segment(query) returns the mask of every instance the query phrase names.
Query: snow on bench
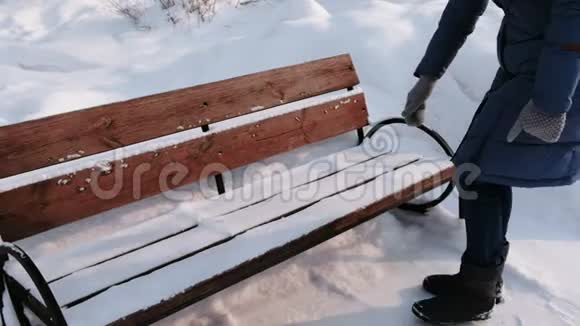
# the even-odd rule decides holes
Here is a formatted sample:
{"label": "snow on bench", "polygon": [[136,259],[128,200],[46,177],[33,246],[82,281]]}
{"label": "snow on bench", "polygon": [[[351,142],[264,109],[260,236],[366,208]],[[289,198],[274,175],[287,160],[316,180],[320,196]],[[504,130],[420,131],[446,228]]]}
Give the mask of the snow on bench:
{"label": "snow on bench", "polygon": [[[55,282],[59,279],[72,273],[139,249],[163,239],[188,231],[198,226],[200,220],[205,220],[225,215],[273,197],[283,191],[285,182],[278,182],[274,179],[291,180],[294,185],[301,186],[313,181],[312,177],[322,178],[367,161],[386,152],[371,151],[362,146],[358,146],[320,158],[291,170],[285,170],[282,175],[277,175],[273,178],[256,180],[232,191],[228,196],[229,200],[220,200],[223,196],[190,202],[183,202],[176,210],[135,226],[110,234],[91,242],[78,244],[53,251],[48,255],[30,255],[41,270],[49,283]],[[9,264],[5,267],[10,273],[25,281],[26,273],[19,264]],[[248,199],[245,195],[249,193],[253,195]]]}
{"label": "snow on bench", "polygon": [[[368,183],[325,198],[297,213],[280,219],[268,214],[262,215],[260,221],[273,221],[256,228],[247,229],[248,224],[229,221],[219,223],[231,232],[235,232],[240,235],[223,244],[210,248],[195,255],[147,275],[111,288],[79,305],[64,310],[65,315],[71,324],[96,325],[102,325],[110,323],[134,312],[147,309],[164,300],[170,300],[184,291],[218,275],[232,270],[253,259],[265,259],[264,254],[276,255],[276,251],[313,234],[318,230],[333,224],[338,225],[345,219],[379,203],[387,198],[396,204],[395,196],[402,191],[415,186],[417,180],[428,180],[428,175],[441,179],[440,168],[451,167],[449,162],[435,162],[427,161],[406,166],[392,173],[382,174]],[[217,234],[212,228],[205,228],[198,233]],[[79,277],[77,285],[83,284],[83,278]],[[343,198],[359,198],[354,202]],[[378,189],[377,193],[368,189]],[[200,286],[199,293],[204,293]],[[413,197],[403,196],[405,199]]]}

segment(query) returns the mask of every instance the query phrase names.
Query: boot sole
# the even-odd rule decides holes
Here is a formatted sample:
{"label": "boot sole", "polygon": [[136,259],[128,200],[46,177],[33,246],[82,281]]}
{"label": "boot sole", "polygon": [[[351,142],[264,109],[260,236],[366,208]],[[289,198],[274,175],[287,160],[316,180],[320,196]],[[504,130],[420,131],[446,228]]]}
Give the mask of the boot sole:
{"label": "boot sole", "polygon": [[446,322],[436,321],[432,320],[426,316],[413,305],[412,307],[412,311],[415,316],[425,322],[428,323],[435,325],[439,325],[443,326],[450,325],[455,325],[470,322],[474,322],[487,320],[491,318],[491,312],[492,311],[481,314],[470,320],[461,321],[455,322]]}

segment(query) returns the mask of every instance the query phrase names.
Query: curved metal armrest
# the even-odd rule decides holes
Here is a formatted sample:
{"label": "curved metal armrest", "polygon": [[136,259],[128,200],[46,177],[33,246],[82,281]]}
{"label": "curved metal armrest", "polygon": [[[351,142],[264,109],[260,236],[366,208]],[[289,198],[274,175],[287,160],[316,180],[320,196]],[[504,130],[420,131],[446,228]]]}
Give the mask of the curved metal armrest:
{"label": "curved metal armrest", "polygon": [[[0,271],[3,275],[4,273],[3,269],[9,255],[10,256],[17,260],[23,268],[28,274],[40,294],[44,304],[43,308],[45,309],[51,325],[67,325],[63,314],[48,284],[32,260],[21,248],[14,244],[6,243],[0,243]],[[3,278],[8,280],[8,274]],[[7,286],[9,293],[10,291],[10,285]],[[22,323],[21,317],[20,315],[19,319]]]}
{"label": "curved metal armrest", "polygon": [[[401,209],[423,213],[427,212],[430,209],[438,205],[446,199],[453,192],[454,186],[453,182],[451,180],[447,187],[439,197],[429,202],[418,204],[406,203],[398,207]],[[454,151],[440,134],[424,125],[420,125],[422,126],[416,127],[435,140],[448,156],[451,157],[454,155]],[[407,124],[403,118],[391,118],[382,121],[373,126],[373,127],[365,136],[365,138],[370,138],[383,127],[395,124]]]}

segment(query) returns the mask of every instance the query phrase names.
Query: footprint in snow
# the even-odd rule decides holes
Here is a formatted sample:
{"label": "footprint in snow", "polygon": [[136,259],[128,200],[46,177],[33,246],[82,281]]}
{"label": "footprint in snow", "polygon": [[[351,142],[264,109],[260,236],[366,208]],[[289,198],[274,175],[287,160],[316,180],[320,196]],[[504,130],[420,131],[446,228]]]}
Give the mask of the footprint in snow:
{"label": "footprint in snow", "polygon": [[554,297],[552,297],[547,303],[548,308],[554,312],[565,324],[571,326],[578,325],[578,319],[580,316],[580,311],[579,307],[572,302],[566,299]]}
{"label": "footprint in snow", "polygon": [[506,275],[510,279],[505,283],[509,286],[513,288],[522,290],[523,289],[535,294],[545,301],[545,306],[550,310],[566,325],[574,326],[578,325],[578,321],[580,317],[580,306],[573,302],[565,298],[559,296],[548,287],[540,282],[539,280],[533,278],[514,267],[507,264],[506,269]]}

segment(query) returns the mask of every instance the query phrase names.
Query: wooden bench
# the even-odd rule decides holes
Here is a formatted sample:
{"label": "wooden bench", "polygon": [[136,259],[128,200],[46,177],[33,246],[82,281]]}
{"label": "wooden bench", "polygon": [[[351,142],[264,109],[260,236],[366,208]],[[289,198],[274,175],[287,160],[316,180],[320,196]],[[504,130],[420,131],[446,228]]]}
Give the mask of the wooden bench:
{"label": "wooden bench", "polygon": [[[0,290],[7,289],[19,323],[27,325],[27,310],[47,325],[138,325],[151,323],[321,243],[417,196],[450,181],[454,167],[448,160],[427,160],[416,154],[392,153],[367,142],[270,175],[225,192],[224,178],[226,171],[356,130],[360,139],[368,122],[366,103],[350,56],[342,55],[320,60],[131,100],[0,127],[0,192],[0,233],[4,241],[15,241],[197,181],[215,177],[218,193],[212,198],[180,203],[176,210],[86,243],[56,250],[48,255],[28,255],[17,246],[5,242],[0,246],[3,280]],[[109,152],[123,147],[122,156]]]}

